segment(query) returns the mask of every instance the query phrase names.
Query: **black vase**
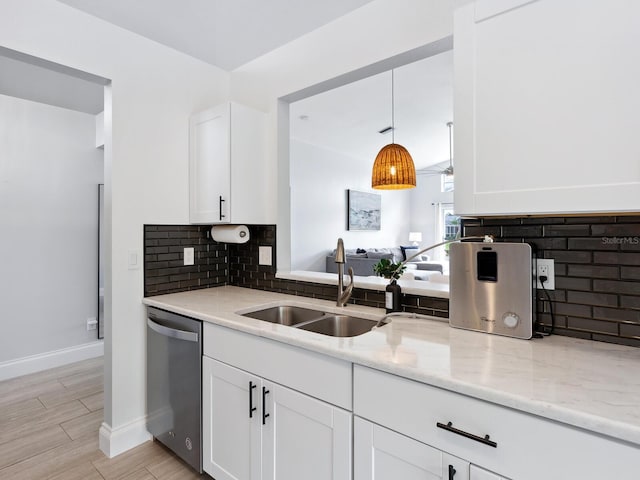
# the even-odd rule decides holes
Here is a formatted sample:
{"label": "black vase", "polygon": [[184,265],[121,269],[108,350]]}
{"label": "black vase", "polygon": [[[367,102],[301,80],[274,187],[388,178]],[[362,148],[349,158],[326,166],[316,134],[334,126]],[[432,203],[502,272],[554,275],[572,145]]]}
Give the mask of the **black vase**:
{"label": "black vase", "polygon": [[397,312],[401,311],[401,295],[402,297],[401,287],[397,283],[395,279],[391,279],[393,280],[387,285],[385,293],[385,301],[386,313]]}

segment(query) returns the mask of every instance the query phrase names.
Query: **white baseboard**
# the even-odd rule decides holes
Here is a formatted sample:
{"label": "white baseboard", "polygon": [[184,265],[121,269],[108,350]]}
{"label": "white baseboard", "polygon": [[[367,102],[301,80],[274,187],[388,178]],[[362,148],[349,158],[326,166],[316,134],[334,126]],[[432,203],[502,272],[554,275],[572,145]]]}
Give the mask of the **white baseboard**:
{"label": "white baseboard", "polygon": [[107,423],[103,423],[99,430],[99,445],[100,449],[107,457],[112,458],[153,438],[146,429],[146,417],[143,416],[138,419],[121,426],[114,429],[110,427]]}
{"label": "white baseboard", "polygon": [[57,367],[88,359],[103,356],[104,352],[104,343],[101,339],[97,341],[53,351],[21,358],[0,363],[0,381]]}

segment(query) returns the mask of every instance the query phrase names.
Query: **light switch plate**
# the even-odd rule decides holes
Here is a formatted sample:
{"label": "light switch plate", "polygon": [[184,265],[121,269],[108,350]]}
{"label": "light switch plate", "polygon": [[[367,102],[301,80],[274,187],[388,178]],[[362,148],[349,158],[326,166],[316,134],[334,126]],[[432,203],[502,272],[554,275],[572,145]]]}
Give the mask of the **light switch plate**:
{"label": "light switch plate", "polygon": [[194,265],[194,248],[192,247],[188,247],[184,248],[184,256],[183,254],[184,265]]}
{"label": "light switch plate", "polygon": [[272,247],[270,246],[259,246],[259,265],[271,266],[272,264]]}
{"label": "light switch plate", "polygon": [[136,270],[140,268],[140,254],[139,250],[128,250],[127,260],[128,262],[128,269],[131,270]]}

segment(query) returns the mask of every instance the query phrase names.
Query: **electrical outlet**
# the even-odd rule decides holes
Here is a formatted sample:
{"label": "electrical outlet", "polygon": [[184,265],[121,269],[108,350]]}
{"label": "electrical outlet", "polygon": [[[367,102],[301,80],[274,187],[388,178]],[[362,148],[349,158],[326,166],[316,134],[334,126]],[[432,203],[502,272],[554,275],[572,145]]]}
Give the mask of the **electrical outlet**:
{"label": "electrical outlet", "polygon": [[537,288],[542,290],[543,286],[539,280],[539,277],[546,276],[547,280],[544,284],[544,288],[547,290],[555,290],[555,282],[554,259],[537,259]]}
{"label": "electrical outlet", "polygon": [[194,265],[194,248],[192,247],[185,247],[184,250],[183,261],[183,265]]}
{"label": "electrical outlet", "polygon": [[87,326],[86,324],[87,331],[96,330],[97,326],[97,321],[95,317],[91,317],[87,319]]}

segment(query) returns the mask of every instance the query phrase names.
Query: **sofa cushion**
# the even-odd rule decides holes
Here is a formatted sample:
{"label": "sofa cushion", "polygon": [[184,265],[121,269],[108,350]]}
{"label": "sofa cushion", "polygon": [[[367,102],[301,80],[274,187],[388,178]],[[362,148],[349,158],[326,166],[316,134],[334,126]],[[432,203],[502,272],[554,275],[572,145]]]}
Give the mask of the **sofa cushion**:
{"label": "sofa cushion", "polygon": [[367,254],[368,258],[375,259],[386,259],[393,260],[394,257],[392,253],[388,252],[383,252],[371,251],[371,250],[367,252]]}

